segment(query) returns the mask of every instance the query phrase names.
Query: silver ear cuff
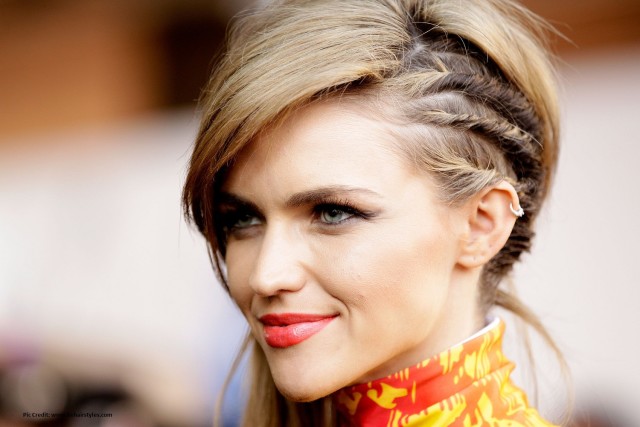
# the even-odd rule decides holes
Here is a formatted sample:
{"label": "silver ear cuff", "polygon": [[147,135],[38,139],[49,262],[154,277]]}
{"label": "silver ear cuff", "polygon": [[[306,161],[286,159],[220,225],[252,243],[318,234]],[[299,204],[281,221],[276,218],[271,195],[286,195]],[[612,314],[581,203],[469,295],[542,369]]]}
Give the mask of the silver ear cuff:
{"label": "silver ear cuff", "polygon": [[523,208],[521,207],[520,206],[517,210],[515,209],[514,208],[512,203],[511,202],[509,207],[511,211],[515,216],[519,218],[523,217],[525,213]]}

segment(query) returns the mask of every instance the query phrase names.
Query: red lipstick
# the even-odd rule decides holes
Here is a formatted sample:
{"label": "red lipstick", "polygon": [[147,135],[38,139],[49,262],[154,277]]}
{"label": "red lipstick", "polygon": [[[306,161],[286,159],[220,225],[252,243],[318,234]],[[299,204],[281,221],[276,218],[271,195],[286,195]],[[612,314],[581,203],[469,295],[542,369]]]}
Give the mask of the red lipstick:
{"label": "red lipstick", "polygon": [[263,324],[265,340],[269,346],[277,348],[286,348],[297,344],[309,338],[320,331],[332,321],[338,315],[323,315],[290,313],[285,313],[281,314],[268,314],[263,316],[259,319]]}

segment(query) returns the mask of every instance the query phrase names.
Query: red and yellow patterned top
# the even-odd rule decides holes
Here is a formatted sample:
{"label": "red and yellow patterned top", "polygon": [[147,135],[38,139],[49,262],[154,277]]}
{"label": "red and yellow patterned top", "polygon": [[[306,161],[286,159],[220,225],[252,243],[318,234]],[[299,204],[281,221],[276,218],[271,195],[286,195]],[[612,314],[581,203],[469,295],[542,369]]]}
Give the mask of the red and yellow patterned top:
{"label": "red and yellow patterned top", "polygon": [[512,384],[509,377],[515,365],[503,356],[501,349],[505,323],[497,319],[478,334],[466,341],[438,355],[390,376],[371,382],[348,387],[337,392],[334,396],[341,426],[374,427],[441,427],[448,426],[471,427],[549,427],[554,425],[540,417],[536,410],[530,407],[524,392]]}

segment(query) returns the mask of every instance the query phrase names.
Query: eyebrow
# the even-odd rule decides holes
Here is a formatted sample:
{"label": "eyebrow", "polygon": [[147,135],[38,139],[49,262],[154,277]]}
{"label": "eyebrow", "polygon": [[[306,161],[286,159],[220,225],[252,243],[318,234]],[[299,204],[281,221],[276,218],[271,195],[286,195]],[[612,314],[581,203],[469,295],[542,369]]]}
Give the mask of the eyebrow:
{"label": "eyebrow", "polygon": [[297,193],[293,195],[286,201],[285,206],[293,208],[316,203],[321,202],[327,198],[345,195],[361,194],[369,196],[373,196],[380,199],[382,196],[374,191],[364,188],[339,185],[332,185]]}
{"label": "eyebrow", "polygon": [[[380,194],[372,190],[365,188],[340,185],[332,185],[295,193],[286,200],[285,206],[289,208],[294,208],[302,206],[321,202],[331,197],[359,194],[361,195],[372,196],[376,198],[383,198]],[[259,210],[256,204],[238,195],[227,192],[221,192],[219,195],[219,205],[232,205],[245,207],[259,212]]]}
{"label": "eyebrow", "polygon": [[239,196],[232,193],[222,191],[217,197],[218,199],[218,208],[221,206],[235,207],[239,207],[248,209],[254,211],[259,211],[257,205]]}

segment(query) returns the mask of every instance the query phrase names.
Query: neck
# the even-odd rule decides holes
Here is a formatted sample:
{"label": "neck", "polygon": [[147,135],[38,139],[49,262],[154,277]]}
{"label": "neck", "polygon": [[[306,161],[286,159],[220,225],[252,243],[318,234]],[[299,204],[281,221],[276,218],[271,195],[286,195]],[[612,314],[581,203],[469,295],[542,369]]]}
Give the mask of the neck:
{"label": "neck", "polygon": [[449,286],[447,296],[436,320],[436,325],[430,338],[433,344],[429,351],[422,354],[422,359],[426,356],[433,356],[461,342],[482,328],[485,324],[485,315],[479,308],[479,291],[480,269],[468,269],[456,268],[453,272]]}
{"label": "neck", "polygon": [[373,381],[344,388],[333,395],[341,426],[350,427],[373,425],[388,425],[397,426],[420,425],[464,426],[469,425],[515,425],[548,427],[552,425],[542,419],[535,410],[529,407],[524,393],[510,382],[509,377],[514,365],[503,356],[501,346],[504,324],[496,319],[489,326],[467,340],[439,354],[389,376]]}

